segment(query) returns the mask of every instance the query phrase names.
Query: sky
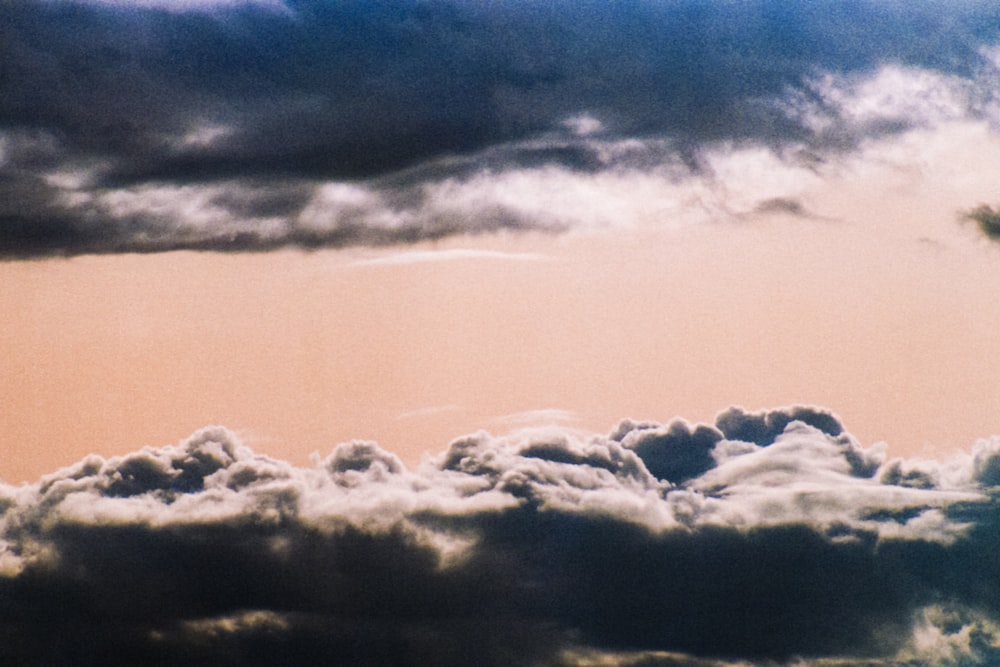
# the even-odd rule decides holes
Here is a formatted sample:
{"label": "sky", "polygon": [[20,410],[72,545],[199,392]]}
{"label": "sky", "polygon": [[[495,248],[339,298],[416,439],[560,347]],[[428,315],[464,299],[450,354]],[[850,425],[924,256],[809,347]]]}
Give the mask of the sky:
{"label": "sky", "polygon": [[13,0],[0,5],[0,537],[0,662],[60,664],[314,664],[569,665],[993,665],[1000,657],[995,499],[1000,476],[1000,357],[992,353],[1000,321],[1000,10],[990,2],[635,0],[606,1],[362,0]]}

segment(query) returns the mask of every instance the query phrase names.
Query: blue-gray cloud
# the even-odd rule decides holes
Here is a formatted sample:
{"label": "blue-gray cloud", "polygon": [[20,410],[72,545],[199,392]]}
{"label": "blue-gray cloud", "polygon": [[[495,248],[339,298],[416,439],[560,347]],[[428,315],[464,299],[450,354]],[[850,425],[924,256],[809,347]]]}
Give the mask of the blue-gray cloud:
{"label": "blue-gray cloud", "polygon": [[[440,189],[490,174],[553,167],[574,175],[674,167],[704,173],[703,147],[714,142],[754,143],[774,148],[801,143],[818,150],[848,150],[864,137],[891,134],[920,123],[925,108],[983,116],[995,103],[990,45],[1000,13],[991,2],[942,7],[934,3],[824,2],[584,2],[479,3],[401,0],[382,3],[305,0],[196,3],[168,0],[140,4],[81,0],[13,0],[0,7],[0,251],[5,258],[183,249],[235,251],[390,244],[508,228],[564,229],[567,221],[538,220],[504,201],[490,201],[473,212],[441,206]],[[914,85],[892,94],[880,112],[850,108],[851,95],[884,67],[927,75],[944,95]],[[356,189],[357,198],[330,206],[323,194],[330,184]]]}
{"label": "blue-gray cloud", "polygon": [[974,222],[983,235],[992,240],[1000,240],[1000,211],[990,205],[982,204],[962,214],[963,220]]}
{"label": "blue-gray cloud", "polygon": [[412,470],[372,442],[347,442],[307,469],[254,453],[223,428],[206,428],[180,444],[107,459],[94,456],[22,487],[0,487],[0,657],[8,664],[318,664],[334,660],[357,664],[585,664],[598,658],[624,664],[766,664],[836,660],[838,664],[994,664],[1000,632],[1000,567],[996,505],[1000,440],[981,440],[971,453],[944,462],[885,460],[879,447],[863,448],[827,410],[799,407],[756,413],[729,409],[713,424],[624,422],[606,437],[551,427],[498,438],[483,432],[467,436]]}

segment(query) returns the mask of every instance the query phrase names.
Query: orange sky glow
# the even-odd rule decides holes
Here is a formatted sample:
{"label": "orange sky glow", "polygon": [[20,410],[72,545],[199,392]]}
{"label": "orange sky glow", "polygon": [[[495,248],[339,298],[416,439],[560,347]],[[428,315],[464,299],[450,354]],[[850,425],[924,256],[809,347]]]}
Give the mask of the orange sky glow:
{"label": "orange sky glow", "polygon": [[1000,665],[1000,2],[604,0],[0,0],[0,664],[318,665],[335,656],[346,664],[511,665]]}
{"label": "orange sky glow", "polygon": [[[937,165],[906,171],[895,167],[848,173],[803,191],[809,217],[768,211],[726,222],[674,227],[462,238],[401,249],[217,255],[186,252],[0,263],[0,309],[3,313],[0,403],[0,480],[26,482],[95,451],[105,456],[177,441],[205,424],[219,423],[235,430],[257,451],[299,462],[352,438],[374,439],[413,465],[424,453],[441,451],[453,437],[482,428],[497,432],[551,420],[603,433],[622,418],[708,420],[733,403],[753,409],[797,403],[817,404],[835,411],[864,445],[885,440],[896,455],[938,456],[1000,430],[1000,359],[991,349],[1000,325],[1000,255],[957,221],[956,210],[988,195],[988,171],[975,171],[935,189]],[[972,136],[947,150],[958,154],[983,137]]]}

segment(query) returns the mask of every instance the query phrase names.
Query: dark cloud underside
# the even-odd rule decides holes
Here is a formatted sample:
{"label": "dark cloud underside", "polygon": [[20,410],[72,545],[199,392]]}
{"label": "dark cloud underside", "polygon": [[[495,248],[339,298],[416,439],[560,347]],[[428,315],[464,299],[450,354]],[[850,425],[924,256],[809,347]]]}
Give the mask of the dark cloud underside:
{"label": "dark cloud underside", "polygon": [[[843,127],[819,135],[774,105],[792,88],[825,105],[803,82],[819,72],[867,73],[890,63],[972,78],[984,67],[982,47],[993,41],[1000,12],[992,3],[966,3],[943,10],[933,3],[833,2],[587,2],[469,3],[440,1],[236,3],[185,11],[65,1],[15,0],[0,7],[0,166],[5,204],[0,211],[0,253],[8,257],[175,249],[236,250],[388,243],[525,225],[516,215],[499,212],[484,229],[462,217],[386,227],[328,214],[319,233],[295,222],[320,182],[360,182],[399,193],[379,177],[423,164],[419,182],[436,181],[445,156],[467,156],[446,169],[454,176],[483,168],[482,159],[507,169],[545,163],[583,170],[606,167],[566,121],[584,114],[598,121],[603,139],[664,138],[674,153],[696,168],[698,147],[712,140],[753,140],[775,145],[799,140],[846,148],[859,138]],[[208,186],[228,192],[214,203],[218,219],[194,234],[152,203],[122,211],[118,193],[143,198],[145,187],[177,188]],[[905,128],[906,120],[896,119],[863,131],[890,132]],[[289,229],[274,232],[275,219]]]}
{"label": "dark cloud underside", "polygon": [[[253,453],[222,428],[205,429],[183,443],[105,460],[93,455],[30,486],[0,488],[0,656],[6,664],[340,664],[587,664],[587,656],[629,664],[771,664],[796,660],[840,660],[840,664],[993,664],[1000,632],[1000,563],[994,486],[1000,443],[983,440],[970,455],[944,464],[882,459],[878,450],[860,448],[831,413],[813,408],[793,408],[760,413],[730,409],[713,425],[622,423],[610,437],[583,438],[554,428],[499,439],[482,432],[460,440],[413,472],[371,442],[348,443],[306,470]],[[905,484],[920,469],[925,484]]]}

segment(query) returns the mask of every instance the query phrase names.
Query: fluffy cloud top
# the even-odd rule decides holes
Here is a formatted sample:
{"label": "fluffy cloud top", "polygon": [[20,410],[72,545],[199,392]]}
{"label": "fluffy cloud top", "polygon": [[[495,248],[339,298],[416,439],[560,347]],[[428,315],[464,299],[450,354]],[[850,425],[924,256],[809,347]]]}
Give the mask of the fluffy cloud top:
{"label": "fluffy cloud top", "polygon": [[1000,444],[992,439],[947,462],[885,460],[879,447],[864,449],[824,410],[801,407],[757,413],[731,408],[713,424],[623,422],[608,436],[586,436],[557,427],[525,430],[501,439],[482,432],[457,440],[412,471],[372,442],[347,442],[306,469],[256,454],[223,428],[204,429],[182,443],[107,459],[94,456],[22,487],[0,487],[0,656],[9,664],[319,664],[566,664],[806,664],[992,664],[1000,654],[1000,564],[995,510]]}
{"label": "fluffy cloud top", "polygon": [[[739,214],[769,201],[795,202],[795,183],[813,176],[818,163],[868,140],[960,120],[997,123],[996,6],[977,2],[942,8],[933,3],[746,2],[500,3],[427,2],[217,1],[14,0],[0,6],[0,255],[9,258],[184,249],[234,251],[392,244],[508,229],[564,230],[570,227],[653,220],[663,224],[692,206]],[[719,190],[734,176],[754,176],[741,165],[763,151],[772,165],[764,192],[750,201]]]}

